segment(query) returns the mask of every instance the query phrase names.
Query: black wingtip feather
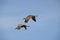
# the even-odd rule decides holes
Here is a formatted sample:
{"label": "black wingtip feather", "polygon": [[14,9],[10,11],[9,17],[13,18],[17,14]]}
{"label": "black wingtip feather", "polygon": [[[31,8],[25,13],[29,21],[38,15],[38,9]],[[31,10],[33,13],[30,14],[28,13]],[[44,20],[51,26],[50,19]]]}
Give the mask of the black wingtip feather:
{"label": "black wingtip feather", "polygon": [[32,18],[32,20],[36,22],[36,19],[34,15]]}

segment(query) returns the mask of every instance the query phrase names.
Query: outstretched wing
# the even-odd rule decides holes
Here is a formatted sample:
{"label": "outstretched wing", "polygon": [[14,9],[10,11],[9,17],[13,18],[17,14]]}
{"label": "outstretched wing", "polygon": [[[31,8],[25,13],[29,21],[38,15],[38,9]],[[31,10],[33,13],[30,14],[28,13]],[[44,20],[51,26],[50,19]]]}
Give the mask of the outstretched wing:
{"label": "outstretched wing", "polygon": [[28,19],[24,21],[26,23],[30,20]]}
{"label": "outstretched wing", "polygon": [[22,25],[23,24],[18,24],[16,28],[16,29],[20,29]]}
{"label": "outstretched wing", "polygon": [[32,20],[36,22],[36,17],[34,16],[33,15]]}
{"label": "outstretched wing", "polygon": [[30,15],[26,17],[24,22],[27,23],[30,19],[31,18],[33,17]]}
{"label": "outstretched wing", "polygon": [[27,25],[23,25],[20,27],[24,27],[26,31],[27,28]]}

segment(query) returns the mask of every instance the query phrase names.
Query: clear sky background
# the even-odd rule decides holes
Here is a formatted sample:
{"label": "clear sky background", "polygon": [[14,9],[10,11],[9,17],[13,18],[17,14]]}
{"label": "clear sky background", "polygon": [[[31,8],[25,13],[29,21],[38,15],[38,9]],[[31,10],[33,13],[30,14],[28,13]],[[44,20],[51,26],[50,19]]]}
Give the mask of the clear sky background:
{"label": "clear sky background", "polygon": [[[60,14],[59,9],[60,11],[60,7],[59,3],[60,5],[60,0],[0,0],[0,40],[60,40],[60,24],[59,26],[60,22]],[[24,24],[25,24],[23,18],[27,16],[27,15],[31,15],[29,14],[34,15],[38,15],[37,19],[36,17],[37,21],[38,22],[35,22],[31,20],[25,25],[31,26],[26,29],[28,30],[26,30],[23,28],[19,30],[15,30],[16,27],[19,23]]]}

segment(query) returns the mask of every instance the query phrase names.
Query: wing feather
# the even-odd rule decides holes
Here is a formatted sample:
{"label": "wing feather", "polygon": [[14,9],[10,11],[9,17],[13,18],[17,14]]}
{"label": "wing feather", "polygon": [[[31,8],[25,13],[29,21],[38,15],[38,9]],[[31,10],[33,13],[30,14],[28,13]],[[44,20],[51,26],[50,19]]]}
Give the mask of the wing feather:
{"label": "wing feather", "polygon": [[34,16],[33,15],[32,20],[36,22],[36,17]]}
{"label": "wing feather", "polygon": [[27,23],[32,17],[32,15],[30,15],[26,17],[24,22]]}

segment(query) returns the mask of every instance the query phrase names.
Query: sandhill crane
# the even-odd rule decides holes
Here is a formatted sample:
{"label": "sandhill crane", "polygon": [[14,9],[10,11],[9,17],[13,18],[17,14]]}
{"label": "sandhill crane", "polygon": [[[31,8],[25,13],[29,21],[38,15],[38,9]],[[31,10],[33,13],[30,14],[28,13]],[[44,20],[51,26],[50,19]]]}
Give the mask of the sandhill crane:
{"label": "sandhill crane", "polygon": [[29,15],[25,18],[24,19],[25,21],[23,22],[27,23],[31,18],[35,23],[36,21],[36,19],[37,15]]}
{"label": "sandhill crane", "polygon": [[28,26],[27,25],[17,24],[19,25],[15,28],[18,29],[25,28],[25,30],[26,30]]}

